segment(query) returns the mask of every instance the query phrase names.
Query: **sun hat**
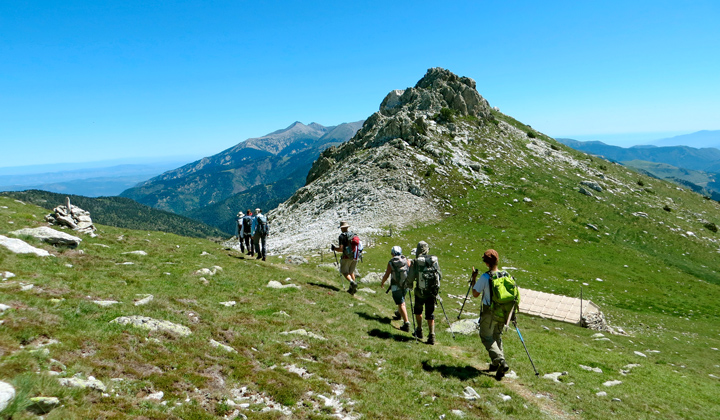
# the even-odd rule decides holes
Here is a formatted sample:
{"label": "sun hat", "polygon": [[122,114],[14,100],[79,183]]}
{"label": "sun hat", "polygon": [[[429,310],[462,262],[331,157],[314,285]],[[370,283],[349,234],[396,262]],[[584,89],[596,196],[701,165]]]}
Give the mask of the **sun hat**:
{"label": "sun hat", "polygon": [[349,228],[350,226],[347,221],[343,221],[341,222],[339,227],[342,228]]}
{"label": "sun hat", "polygon": [[398,256],[402,254],[402,250],[400,246],[393,246],[391,250],[391,255],[396,256]]}

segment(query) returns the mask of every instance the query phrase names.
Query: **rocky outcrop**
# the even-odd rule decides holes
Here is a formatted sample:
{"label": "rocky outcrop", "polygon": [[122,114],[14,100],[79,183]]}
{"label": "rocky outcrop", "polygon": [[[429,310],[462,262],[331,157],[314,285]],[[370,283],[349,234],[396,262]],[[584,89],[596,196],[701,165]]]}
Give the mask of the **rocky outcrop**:
{"label": "rocky outcrop", "polygon": [[[298,190],[290,199],[268,214],[272,224],[272,231],[269,237],[269,253],[308,253],[313,250],[327,248],[339,235],[338,222],[342,220],[350,222],[352,231],[363,237],[385,233],[390,226],[401,228],[411,221],[416,222],[439,219],[444,203],[428,184],[431,176],[449,180],[455,171],[470,185],[487,183],[490,178],[482,171],[484,160],[467,152],[466,146],[480,138],[497,140],[498,125],[487,102],[475,89],[475,81],[466,77],[460,77],[445,69],[433,68],[413,87],[390,92],[381,103],[380,109],[366,120],[363,126],[351,140],[339,146],[327,149],[313,164],[304,187]],[[507,130],[501,136],[518,134]]]}
{"label": "rocky outcrop", "polygon": [[38,256],[47,256],[51,255],[48,251],[34,247],[25,242],[20,239],[14,238],[9,238],[0,234],[0,245],[5,247],[12,252],[20,254],[34,254]]}
{"label": "rocky outcrop", "polygon": [[50,224],[62,226],[66,226],[74,230],[94,237],[96,229],[93,223],[89,212],[71,204],[68,196],[65,204],[54,208],[52,213],[47,215],[45,218]]}
{"label": "rocky outcrop", "polygon": [[19,236],[31,236],[50,244],[55,245],[74,247],[78,246],[83,240],[79,238],[53,229],[46,226],[35,228],[26,228],[11,232],[12,235]]}

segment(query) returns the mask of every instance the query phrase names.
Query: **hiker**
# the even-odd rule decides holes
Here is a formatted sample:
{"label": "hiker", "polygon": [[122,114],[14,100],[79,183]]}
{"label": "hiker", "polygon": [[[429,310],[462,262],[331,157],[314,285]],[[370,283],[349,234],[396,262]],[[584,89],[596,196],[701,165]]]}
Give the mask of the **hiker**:
{"label": "hiker", "polygon": [[255,208],[255,215],[251,229],[254,249],[257,255],[256,259],[262,259],[262,261],[266,261],[266,240],[269,230],[268,221],[265,215],[263,215],[260,208]]}
{"label": "hiker", "polygon": [[408,289],[407,282],[407,275],[409,267],[409,262],[406,257],[402,254],[402,250],[400,246],[393,246],[391,250],[391,259],[388,263],[386,271],[381,282],[381,288],[384,288],[384,285],[389,276],[391,276],[391,284],[390,288],[394,302],[398,307],[397,315],[398,313],[404,322],[400,330],[406,332],[410,332],[410,325],[406,309],[405,298]]}
{"label": "hiker", "polygon": [[434,314],[436,299],[439,292],[439,286],[442,275],[438,264],[438,260],[436,256],[428,255],[429,250],[429,246],[424,240],[418,243],[416,251],[416,257],[411,263],[408,277],[409,285],[415,283],[415,299],[414,314],[417,322],[417,326],[413,336],[419,339],[423,339],[422,322],[422,318],[423,308],[425,311],[425,318],[427,321],[429,333],[426,344],[433,345],[436,343]]}
{"label": "hiker", "polygon": [[348,293],[354,295],[357,291],[357,284],[355,280],[355,271],[361,251],[361,247],[359,237],[349,230],[350,225],[344,221],[340,225],[341,233],[338,239],[339,246],[335,246],[335,244],[331,244],[331,250],[341,252],[340,269],[341,274],[348,280],[349,284]]}
{"label": "hiker", "polygon": [[498,270],[499,254],[493,249],[488,249],[483,255],[483,261],[488,268],[487,272],[483,273],[478,282],[477,279],[478,271],[473,268],[472,281],[471,279],[473,297],[478,297],[482,295],[482,307],[479,325],[479,333],[481,340],[489,355],[491,360],[488,371],[496,371],[496,378],[501,379],[509,369],[503,353],[502,340],[503,329],[509,315],[508,311],[500,305],[493,305],[492,286],[492,278],[512,277],[506,272]]}
{"label": "hiker", "polygon": [[254,218],[252,212],[249,208],[244,216],[242,216],[242,212],[238,213],[238,238],[240,242],[241,250],[242,253],[246,253],[245,249],[247,248],[247,255],[254,256],[254,250],[252,245],[251,247],[252,230],[252,226]]}

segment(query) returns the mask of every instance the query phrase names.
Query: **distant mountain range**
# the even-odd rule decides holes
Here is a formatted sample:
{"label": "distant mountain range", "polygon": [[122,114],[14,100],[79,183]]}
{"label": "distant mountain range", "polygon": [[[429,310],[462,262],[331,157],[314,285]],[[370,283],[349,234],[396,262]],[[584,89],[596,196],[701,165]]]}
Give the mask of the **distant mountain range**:
{"label": "distant mountain range", "polygon": [[350,139],[362,125],[363,121],[327,127],[314,123],[308,125],[298,122],[262,137],[249,139],[227,150],[162,174],[125,191],[119,195],[152,207],[192,217],[219,228],[228,233],[235,233],[233,218],[239,211],[259,207],[265,210],[273,208],[288,198],[305,183],[308,171],[321,152],[330,147],[339,145]]}
{"label": "distant mountain range", "polygon": [[697,132],[656,140],[650,143],[653,145],[661,147],[664,146],[686,146],[698,148],[715,148],[720,149],[720,130],[703,130]]}
{"label": "distant mountain range", "polygon": [[20,191],[30,189],[42,190],[64,194],[73,194],[91,197],[119,195],[123,191],[166,171],[184,164],[189,160],[165,160],[160,162],[151,162],[140,164],[125,164],[106,166],[108,162],[87,163],[90,167],[75,167],[81,164],[51,165],[40,165],[29,167],[3,168],[0,172],[0,191]]}
{"label": "distant mountain range", "polygon": [[[563,138],[555,139],[574,149],[605,158],[646,173],[654,177],[674,182],[717,200],[720,199],[720,149],[714,148],[697,148],[686,146],[637,146],[626,148],[609,145],[599,141],[589,141],[585,142]],[[713,132],[697,132],[701,133],[715,133]]]}

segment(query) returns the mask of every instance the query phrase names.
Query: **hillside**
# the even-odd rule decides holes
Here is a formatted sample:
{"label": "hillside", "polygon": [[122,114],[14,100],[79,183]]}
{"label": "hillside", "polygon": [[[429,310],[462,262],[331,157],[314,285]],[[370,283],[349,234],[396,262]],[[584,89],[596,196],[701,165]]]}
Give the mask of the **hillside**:
{"label": "hillside", "polygon": [[227,233],[193,219],[148,207],[127,198],[119,197],[103,197],[93,198],[75,195],[61,194],[36,190],[15,192],[4,192],[0,194],[43,207],[50,210],[65,202],[65,197],[70,197],[73,204],[90,212],[94,222],[106,225],[131,229],[159,231],[192,237],[205,238],[213,237],[217,238],[226,237]]}
{"label": "hillside", "polygon": [[[36,418],[24,409],[38,396],[58,396],[60,404],[44,418],[205,418],[422,419],[593,419],[620,418],[707,419],[720,417],[717,389],[720,379],[720,319],[718,303],[720,280],[720,204],[687,190],[568,148],[491,107],[475,90],[475,81],[433,68],[413,88],[391,92],[350,142],[324,152],[310,171],[307,184],[271,214],[271,256],[267,262],[253,261],[206,240],[98,225],[98,238],[85,238],[77,249],[54,248],[30,239],[31,244],[52,252],[56,258],[14,254],[0,246],[0,272],[6,280],[0,282],[0,303],[8,306],[0,315],[0,380],[13,385],[19,395],[1,415],[19,419]],[[476,334],[450,336],[440,307],[436,312],[439,345],[416,344],[391,318],[395,305],[376,281],[387,265],[391,245],[401,245],[406,255],[419,240],[427,240],[443,271],[441,297],[450,322],[456,321],[472,266],[478,267],[483,250],[493,247],[500,252],[501,264],[513,273],[523,288],[589,299],[601,306],[609,322],[628,335],[611,335],[521,314],[517,322],[540,375],[535,376],[517,334],[510,328],[503,337],[505,353],[513,373],[498,383],[486,370],[489,360]],[[364,282],[356,297],[347,294],[337,272],[326,264],[335,257],[317,252],[337,236],[339,219],[347,217],[369,245],[359,269]],[[25,226],[41,226],[44,210],[0,196],[0,236]],[[175,332],[151,331],[110,322],[132,314],[173,323]],[[77,376],[82,379],[96,378],[106,390],[67,388],[59,382]],[[311,262],[299,266],[283,263],[292,249],[303,252]],[[466,321],[478,316],[478,303],[469,299],[463,313]],[[124,254],[142,249],[148,255]],[[119,301],[106,307],[94,302]],[[152,302],[136,305],[151,294]]]}
{"label": "hillside", "polygon": [[[231,148],[217,154],[164,173],[119,194],[148,206],[185,215],[192,211],[208,206],[216,205],[236,194],[241,193],[255,186],[271,184],[286,179],[294,174],[300,168],[309,168],[321,151],[330,146],[340,144],[350,138],[362,122],[348,123],[332,127],[327,127],[314,123],[307,125],[297,122],[285,129],[276,131],[265,136],[246,140]],[[205,220],[226,231],[225,220],[214,221],[205,216]],[[209,208],[208,213],[215,212]],[[306,176],[302,173],[301,180]]]}

